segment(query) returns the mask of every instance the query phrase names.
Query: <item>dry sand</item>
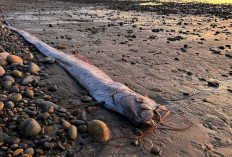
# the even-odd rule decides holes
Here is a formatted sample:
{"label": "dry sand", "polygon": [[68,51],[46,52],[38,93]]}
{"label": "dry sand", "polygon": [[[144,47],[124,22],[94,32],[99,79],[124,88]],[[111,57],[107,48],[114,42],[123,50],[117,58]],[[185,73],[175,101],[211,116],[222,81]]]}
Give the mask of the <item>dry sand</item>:
{"label": "dry sand", "polygon": [[[182,131],[158,130],[157,134],[152,134],[149,138],[154,144],[161,146],[163,151],[161,156],[168,157],[175,156],[190,157],[199,156],[232,156],[232,88],[231,72],[232,68],[232,51],[231,46],[232,36],[231,32],[232,20],[220,18],[214,16],[202,15],[181,14],[159,15],[155,12],[125,11],[107,9],[103,6],[95,4],[80,4],[73,2],[46,1],[33,2],[11,1],[1,0],[0,4],[1,14],[11,24],[15,27],[28,31],[54,47],[61,44],[69,46],[63,51],[70,53],[77,51],[82,55],[86,56],[90,62],[104,71],[116,81],[126,84],[141,94],[147,94],[161,104],[167,104],[168,109],[183,113],[191,120],[192,124],[190,129]],[[90,138],[80,138],[76,145],[76,150],[80,148],[80,143],[84,145],[83,149],[76,154],[78,156],[153,156],[144,150],[142,146],[131,146],[120,148],[116,148],[91,142]],[[65,97],[59,105],[76,104],[80,102],[80,93],[83,89],[58,66],[54,64],[48,72],[50,80],[59,86],[58,94]],[[123,125],[128,129],[134,127],[125,118],[102,108],[88,115],[88,119],[100,119],[107,123],[113,123]],[[208,82],[218,83],[220,87],[210,87]],[[171,123],[176,126],[183,121],[176,120]],[[175,41],[172,39],[180,39]]]}

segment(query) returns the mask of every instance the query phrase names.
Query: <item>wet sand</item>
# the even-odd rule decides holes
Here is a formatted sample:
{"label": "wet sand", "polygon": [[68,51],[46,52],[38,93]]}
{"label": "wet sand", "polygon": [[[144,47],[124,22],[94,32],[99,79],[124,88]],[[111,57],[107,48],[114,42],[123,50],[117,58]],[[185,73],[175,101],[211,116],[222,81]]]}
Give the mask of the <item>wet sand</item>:
{"label": "wet sand", "polygon": [[[149,138],[154,144],[161,146],[163,152],[161,156],[232,156],[231,108],[232,86],[231,73],[232,69],[231,30],[231,19],[208,15],[174,14],[163,15],[162,12],[138,11],[129,10],[124,11],[114,8],[114,10],[95,4],[80,4],[72,2],[60,2],[56,1],[31,3],[16,1],[12,1],[6,5],[6,1],[1,1],[0,6],[2,11],[1,15],[13,26],[30,32],[54,47],[61,44],[67,45],[68,49],[63,50],[68,53],[77,53],[86,56],[89,61],[104,71],[116,81],[124,83],[141,94],[147,94],[159,103],[167,104],[168,109],[183,113],[191,120],[192,124],[190,129],[183,131],[158,130],[158,134],[153,134]],[[120,148],[99,145],[84,139],[80,139],[85,145],[83,150],[76,155],[89,156],[93,153],[97,156],[153,156],[144,150],[142,146],[131,146]],[[99,110],[89,115],[89,119],[100,119],[107,123],[126,124],[129,128],[133,126],[126,120],[114,113],[103,109]],[[54,76],[49,75],[53,81],[60,85],[60,89],[68,87],[69,92],[61,90],[60,96],[63,92],[71,94],[63,101],[75,103],[79,101],[76,93],[80,90],[78,86],[73,87],[74,81],[60,83],[62,74],[58,73]],[[171,124],[178,125],[181,121],[174,120]],[[64,80],[69,79],[67,73]],[[56,69],[51,67],[51,73]],[[62,101],[59,105],[66,105]]]}

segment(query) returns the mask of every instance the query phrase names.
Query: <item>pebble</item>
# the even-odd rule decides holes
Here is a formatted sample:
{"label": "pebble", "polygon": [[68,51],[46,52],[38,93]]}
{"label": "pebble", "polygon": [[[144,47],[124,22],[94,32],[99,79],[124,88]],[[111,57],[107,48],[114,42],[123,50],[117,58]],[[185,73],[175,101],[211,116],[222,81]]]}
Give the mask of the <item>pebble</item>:
{"label": "pebble", "polygon": [[89,113],[93,112],[99,109],[98,108],[98,107],[92,106],[94,107],[89,107],[85,110]]}
{"label": "pebble", "polygon": [[40,76],[36,76],[30,75],[32,76],[29,76],[24,79],[23,78],[22,85],[26,85],[27,87],[28,84],[33,82],[33,80],[36,80],[38,83],[39,77]]}
{"label": "pebble", "polygon": [[85,103],[88,103],[92,101],[92,98],[89,96],[86,95],[81,97],[81,101]]}
{"label": "pebble", "polygon": [[76,126],[72,125],[71,125],[68,130],[68,137],[72,140],[76,140],[78,135],[77,129]]}
{"label": "pebble", "polygon": [[83,110],[79,109],[74,109],[74,111],[72,111],[72,115],[75,116],[76,116]]}
{"label": "pebble", "polygon": [[0,103],[0,111],[4,108],[4,104],[1,100]]}
{"label": "pebble", "polygon": [[50,91],[54,92],[59,88],[55,85],[51,85],[49,86],[48,87],[48,91]]}
{"label": "pebble", "polygon": [[11,136],[7,138],[4,142],[10,145],[15,144],[19,144],[21,142],[20,138],[19,138],[15,136]]}
{"label": "pebble", "polygon": [[5,66],[9,63],[5,60],[7,59],[0,58],[0,66]]}
{"label": "pebble", "polygon": [[23,62],[23,61],[20,57],[13,55],[8,55],[7,58],[6,58],[9,63],[18,63],[22,64]]}
{"label": "pebble", "polygon": [[10,101],[6,101],[5,104],[6,107],[9,108],[13,108],[15,106],[14,102]]}
{"label": "pebble", "polygon": [[3,79],[3,81],[11,81],[13,84],[15,82],[14,78],[10,76],[4,76]]}
{"label": "pebble", "polygon": [[86,111],[81,111],[78,115],[77,119],[80,120],[86,121],[87,120]]}
{"label": "pebble", "polygon": [[1,54],[0,52],[0,57],[1,59],[5,59],[6,60],[8,55],[11,55],[7,52],[2,52]]}
{"label": "pebble", "polygon": [[21,123],[19,127],[19,130],[26,136],[33,136],[39,134],[41,130],[41,126],[40,125],[35,119],[31,118],[27,119],[22,122]]}
{"label": "pebble", "polygon": [[25,95],[30,98],[33,98],[34,96],[34,91],[29,89],[30,88],[26,88]]}
{"label": "pebble", "polygon": [[14,144],[10,146],[10,149],[14,150],[20,146],[18,144]]}
{"label": "pebble", "polygon": [[151,152],[156,155],[161,155],[162,153],[162,151],[160,147],[159,146],[155,146],[151,148]]}
{"label": "pebble", "polygon": [[43,155],[44,153],[45,152],[41,149],[36,149],[36,151],[35,151],[37,155]]}
{"label": "pebble", "polygon": [[3,77],[5,75],[5,71],[3,67],[1,65],[0,68],[0,77]]}
{"label": "pebble", "polygon": [[66,45],[57,45],[57,49],[67,49],[69,47]]}
{"label": "pebble", "polygon": [[77,126],[86,124],[85,121],[81,120],[72,120],[69,122],[73,125]]}
{"label": "pebble", "polygon": [[37,118],[43,120],[47,120],[50,116],[51,115],[47,112],[39,114]]}
{"label": "pebble", "polygon": [[109,129],[107,125],[103,122],[99,120],[92,120],[92,121],[88,123],[88,133],[98,142],[105,142],[109,140],[111,134]]}
{"label": "pebble", "polygon": [[14,70],[11,72],[12,76],[17,77],[22,77],[22,72],[18,70]]}
{"label": "pebble", "polygon": [[44,142],[43,146],[45,149],[52,150],[54,148],[54,144],[49,142]]}
{"label": "pebble", "polygon": [[22,95],[20,94],[14,94],[10,96],[10,100],[16,103],[17,102],[21,101],[22,99]]}
{"label": "pebble", "polygon": [[34,155],[34,149],[32,148],[28,148],[23,152],[26,154],[28,154],[32,156]]}
{"label": "pebble", "polygon": [[1,46],[0,47],[0,53],[5,52],[4,48]]}
{"label": "pebble", "polygon": [[20,149],[16,149],[13,153],[13,156],[17,156],[21,154],[22,154],[23,150],[22,148],[18,148]]}
{"label": "pebble", "polygon": [[10,87],[12,84],[12,82],[10,81],[1,81],[1,86],[4,88]]}
{"label": "pebble", "polygon": [[71,124],[67,121],[63,120],[61,121],[62,125],[62,128],[65,129],[65,130],[70,128],[71,126]]}
{"label": "pebble", "polygon": [[88,131],[87,125],[80,125],[79,127],[78,125],[78,130],[85,133],[86,132]]}
{"label": "pebble", "polygon": [[28,67],[28,70],[31,74],[38,75],[38,73],[40,70],[40,68],[34,63],[30,63]]}
{"label": "pebble", "polygon": [[211,87],[219,88],[219,83],[216,81],[208,81],[208,86]]}
{"label": "pebble", "polygon": [[30,53],[24,53],[23,59],[24,58],[26,60],[30,60],[34,59],[34,58],[33,54],[29,52]]}

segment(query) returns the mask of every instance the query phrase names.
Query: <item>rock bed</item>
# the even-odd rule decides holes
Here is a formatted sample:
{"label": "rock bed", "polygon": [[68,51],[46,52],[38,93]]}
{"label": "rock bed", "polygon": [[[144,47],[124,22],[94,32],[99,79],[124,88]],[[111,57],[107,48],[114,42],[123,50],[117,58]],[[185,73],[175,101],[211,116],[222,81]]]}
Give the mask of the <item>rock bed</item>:
{"label": "rock bed", "polygon": [[[2,23],[2,19],[0,19],[0,78],[1,82],[0,95],[0,156],[20,156],[24,157],[33,156],[74,156],[74,154],[69,150],[75,145],[79,132],[85,134],[89,132],[96,141],[105,142],[110,138],[110,132],[107,126],[104,122],[98,120],[94,120],[89,123],[91,126],[88,131],[88,123],[86,121],[86,111],[83,111],[79,109],[71,113],[66,109],[58,106],[57,104],[61,98],[56,95],[57,86],[45,81],[48,75],[42,71],[51,64],[55,64],[55,60],[40,54],[35,47],[27,42],[17,34],[4,27]],[[82,101],[85,102],[91,102],[92,98],[88,96],[83,96]],[[91,112],[97,109],[97,107],[87,107],[87,112]],[[95,128],[100,128],[96,132]]]}

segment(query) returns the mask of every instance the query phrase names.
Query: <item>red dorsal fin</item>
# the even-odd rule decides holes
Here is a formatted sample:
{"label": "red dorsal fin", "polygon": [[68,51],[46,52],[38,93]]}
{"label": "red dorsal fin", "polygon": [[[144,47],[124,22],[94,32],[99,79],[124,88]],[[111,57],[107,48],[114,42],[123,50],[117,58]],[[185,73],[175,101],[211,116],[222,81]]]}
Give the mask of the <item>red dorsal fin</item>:
{"label": "red dorsal fin", "polygon": [[81,55],[75,55],[76,58],[80,59],[85,62],[92,65],[87,59],[85,56]]}
{"label": "red dorsal fin", "polygon": [[148,93],[144,93],[146,94],[143,96],[148,98]]}

